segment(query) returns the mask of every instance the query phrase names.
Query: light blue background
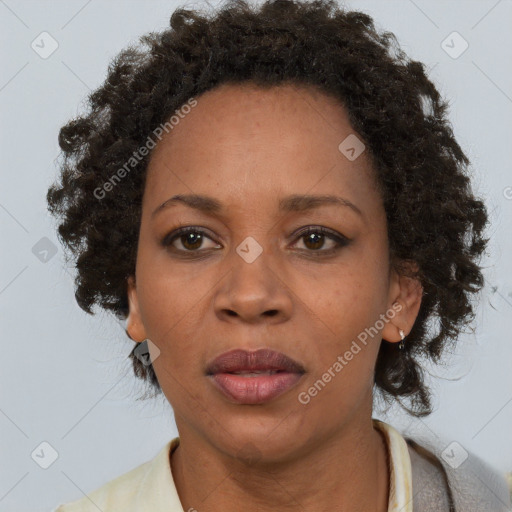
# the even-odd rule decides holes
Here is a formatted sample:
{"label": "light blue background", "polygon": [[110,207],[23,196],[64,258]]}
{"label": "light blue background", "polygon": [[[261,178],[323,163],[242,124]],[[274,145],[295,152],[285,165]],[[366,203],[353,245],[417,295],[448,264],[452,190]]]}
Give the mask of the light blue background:
{"label": "light blue background", "polygon": [[[194,9],[204,3],[179,4],[173,1],[30,1],[0,0],[1,56],[0,100],[1,116],[1,149],[0,214],[2,247],[0,281],[1,338],[0,379],[0,511],[48,511],[60,503],[73,500],[153,457],[166,441],[177,435],[171,408],[163,398],[141,404],[132,398],[144,390],[132,374],[127,358],[133,344],[126,339],[122,325],[104,313],[91,318],[75,304],[71,264],[66,265],[50,216],[46,212],[45,193],[56,176],[57,136],[59,128],[80,110],[80,101],[104,80],[110,59],[145,32],[166,29],[171,12],[180,4]],[[475,190],[485,198],[492,218],[490,256],[485,261],[487,282],[477,314],[475,333],[462,337],[451,368],[431,368],[436,410],[428,419],[412,419],[394,408],[388,415],[375,414],[409,435],[436,438],[441,444],[456,441],[501,471],[512,471],[512,343],[509,324],[512,316],[512,238],[510,234],[512,214],[512,152],[512,56],[512,1],[364,0],[346,4],[374,16],[378,27],[394,32],[407,54],[426,63],[442,95],[450,99],[450,116],[456,137],[472,162]],[[56,462],[44,471],[31,458],[32,451],[45,440],[60,454]],[[42,59],[31,48],[32,41],[43,31],[48,31],[60,46],[48,59]],[[469,42],[469,48],[455,60],[441,48],[441,42],[455,30]],[[31,250],[45,236],[57,247],[56,255],[43,264]]]}

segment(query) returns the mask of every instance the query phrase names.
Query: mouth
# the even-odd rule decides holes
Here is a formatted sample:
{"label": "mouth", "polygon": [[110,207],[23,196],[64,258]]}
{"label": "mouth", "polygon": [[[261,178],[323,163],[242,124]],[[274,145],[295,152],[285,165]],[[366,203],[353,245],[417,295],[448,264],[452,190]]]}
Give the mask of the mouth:
{"label": "mouth", "polygon": [[295,386],[305,373],[305,369],[301,364],[282,353],[267,349],[263,349],[253,352],[237,349],[222,354],[213,360],[207,367],[206,374],[217,389],[232,403],[253,405],[265,403],[276,398]]}

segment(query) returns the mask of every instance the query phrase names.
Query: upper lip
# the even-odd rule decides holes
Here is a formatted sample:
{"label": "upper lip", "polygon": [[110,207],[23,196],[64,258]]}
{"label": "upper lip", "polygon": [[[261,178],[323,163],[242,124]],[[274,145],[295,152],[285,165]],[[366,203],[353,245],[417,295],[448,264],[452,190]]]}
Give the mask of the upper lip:
{"label": "upper lip", "polygon": [[292,373],[304,373],[305,369],[301,364],[291,358],[280,352],[268,349],[260,349],[252,352],[241,349],[236,349],[222,353],[210,362],[207,367],[206,372],[209,375],[220,373],[226,373],[244,371],[254,371],[277,370],[286,371]]}

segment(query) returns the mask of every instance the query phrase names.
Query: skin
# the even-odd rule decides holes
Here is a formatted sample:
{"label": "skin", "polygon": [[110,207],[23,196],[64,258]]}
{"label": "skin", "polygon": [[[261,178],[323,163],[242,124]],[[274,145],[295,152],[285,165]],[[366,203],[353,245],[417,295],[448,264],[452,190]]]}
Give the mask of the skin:
{"label": "skin", "polygon": [[[173,408],[181,443],[170,459],[173,476],[184,511],[192,507],[202,512],[298,510],[307,511],[387,511],[389,478],[386,447],[380,433],[372,425],[373,373],[381,340],[400,342],[399,328],[409,333],[419,310],[422,290],[418,282],[396,274],[390,265],[385,212],[366,150],[352,162],[337,147],[353,131],[342,103],[310,87],[285,85],[264,89],[251,85],[223,85],[200,96],[197,105],[158,143],[151,157],[143,200],[135,278],[128,278],[129,316],[126,330],[136,342],[149,338],[160,351],[153,364],[163,392]],[[242,405],[228,401],[205,376],[206,364],[219,354],[235,348],[253,350],[267,347],[284,353],[302,364],[307,371],[295,387],[266,404]],[[298,401],[299,392],[308,390],[364,330],[397,303],[402,308],[307,405]],[[347,199],[361,211],[360,215],[348,206],[326,205],[306,211],[279,212],[278,201],[291,194],[334,195]],[[215,198],[224,206],[220,214],[205,213],[180,203],[150,215],[158,206],[175,194],[200,194]],[[314,255],[337,246],[328,236],[315,242],[295,234],[305,226],[325,227],[352,240],[333,253]],[[161,241],[180,226],[194,226],[207,232],[202,242],[179,236],[166,248]],[[250,235],[264,251],[250,264],[235,249]]]}

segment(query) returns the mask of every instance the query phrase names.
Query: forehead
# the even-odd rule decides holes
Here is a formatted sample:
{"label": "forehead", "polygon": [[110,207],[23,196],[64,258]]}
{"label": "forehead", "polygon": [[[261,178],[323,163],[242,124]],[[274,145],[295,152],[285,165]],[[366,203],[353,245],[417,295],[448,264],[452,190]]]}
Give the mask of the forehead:
{"label": "forehead", "polygon": [[179,117],[179,122],[159,141],[152,154],[148,169],[145,195],[151,203],[165,199],[175,193],[215,194],[218,198],[234,201],[236,197],[252,198],[257,201],[292,193],[332,193],[337,191],[360,201],[372,191],[376,194],[374,176],[367,154],[363,151],[356,159],[350,160],[340,149],[340,145],[349,137],[357,136],[348,119],[343,103],[309,86],[283,85],[265,88],[250,84],[224,84],[197,97],[197,104]]}
{"label": "forehead", "polygon": [[196,98],[197,104],[179,117],[174,116],[176,124],[163,138],[154,151],[152,156],[157,157],[158,153],[173,150],[184,151],[195,145],[196,151],[188,156],[192,157],[206,147],[210,152],[213,146],[235,145],[248,154],[257,143],[265,142],[266,146],[275,150],[292,146],[300,147],[304,139],[310,139],[312,143],[302,148],[302,152],[319,150],[337,143],[340,138],[354,131],[350,124],[344,107],[340,101],[319,91],[313,86],[289,84],[262,88],[250,83],[242,84],[223,84],[203,94]]}

